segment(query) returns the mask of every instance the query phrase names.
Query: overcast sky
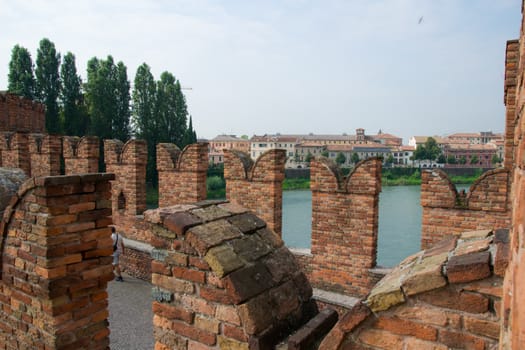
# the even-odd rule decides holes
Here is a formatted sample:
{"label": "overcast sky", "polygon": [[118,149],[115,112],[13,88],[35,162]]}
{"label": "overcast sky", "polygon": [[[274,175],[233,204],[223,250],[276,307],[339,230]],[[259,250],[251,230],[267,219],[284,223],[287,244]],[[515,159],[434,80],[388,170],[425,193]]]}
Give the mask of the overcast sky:
{"label": "overcast sky", "polygon": [[146,61],[157,80],[163,71],[172,72],[184,86],[193,88],[185,92],[198,137],[210,138],[223,133],[231,134],[298,133],[354,134],[356,128],[364,128],[367,134],[374,134],[381,130],[404,138],[405,144],[412,135],[443,135],[455,132],[504,131],[503,87],[505,42],[519,36],[521,0],[515,0],[275,0],[227,1],[197,0],[126,0],[24,1],[0,0],[0,90],[6,90],[8,66],[13,46],[19,44],[29,49],[35,62],[39,40],[48,37],[63,55],[69,50],[76,56],[79,73],[85,78],[86,63],[93,55],[103,59],[109,54],[128,67],[128,77],[133,81],[137,67]]}

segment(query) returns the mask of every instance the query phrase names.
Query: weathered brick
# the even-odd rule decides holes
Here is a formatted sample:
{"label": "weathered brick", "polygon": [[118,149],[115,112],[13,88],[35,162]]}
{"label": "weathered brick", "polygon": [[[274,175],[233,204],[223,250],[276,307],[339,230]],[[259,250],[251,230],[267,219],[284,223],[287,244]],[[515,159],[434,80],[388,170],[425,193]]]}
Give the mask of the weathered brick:
{"label": "weathered brick", "polygon": [[490,252],[479,252],[465,255],[455,256],[449,259],[446,267],[447,271],[447,276],[450,283],[463,283],[483,279],[491,275],[490,266]]}
{"label": "weathered brick", "polygon": [[432,327],[428,325],[420,324],[416,322],[409,321],[398,317],[379,317],[378,322],[373,326],[376,328],[385,330],[395,334],[408,336],[412,336],[421,339],[431,341],[437,340],[437,329]]}
{"label": "weathered brick", "polygon": [[384,349],[403,349],[403,337],[398,335],[393,334],[386,331],[373,329],[368,329],[360,333],[359,338],[363,343],[368,345],[373,346]]}
{"label": "weathered brick", "polygon": [[235,304],[239,304],[256,295],[272,287],[274,283],[270,274],[264,264],[257,264],[255,265],[246,267],[236,270],[225,277],[224,281],[224,285]]}

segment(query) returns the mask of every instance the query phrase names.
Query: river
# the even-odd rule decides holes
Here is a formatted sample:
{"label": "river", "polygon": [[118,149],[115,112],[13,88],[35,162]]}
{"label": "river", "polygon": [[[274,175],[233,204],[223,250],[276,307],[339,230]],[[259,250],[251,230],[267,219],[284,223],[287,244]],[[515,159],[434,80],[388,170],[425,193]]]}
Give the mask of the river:
{"label": "river", "polygon": [[[420,186],[383,186],[380,194],[379,211],[378,252],[377,265],[388,267],[395,266],[407,256],[420,250],[420,246],[422,211],[420,204]],[[283,192],[283,238],[289,248],[310,248],[311,242],[311,192],[307,190]],[[468,186],[458,186],[458,190],[463,189],[468,190]]]}

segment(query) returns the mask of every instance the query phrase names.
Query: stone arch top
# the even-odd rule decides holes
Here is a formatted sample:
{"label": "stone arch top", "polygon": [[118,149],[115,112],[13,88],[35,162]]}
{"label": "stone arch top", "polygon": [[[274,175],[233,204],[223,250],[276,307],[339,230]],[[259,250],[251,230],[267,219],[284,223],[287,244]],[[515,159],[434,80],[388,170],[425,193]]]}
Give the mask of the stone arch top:
{"label": "stone arch top", "polygon": [[364,194],[377,195],[381,190],[381,167],[382,163],[379,158],[371,158],[358,162],[352,171],[345,177],[337,164],[331,160],[324,157],[320,157],[314,159],[311,163],[311,191],[334,192],[339,192],[357,194]]}
{"label": "stone arch top", "polygon": [[509,171],[503,168],[488,171],[482,174],[470,187],[469,192],[466,196],[458,192],[455,185],[451,181],[447,174],[441,169],[426,170],[422,172],[421,203],[423,207],[446,208],[460,208],[473,210],[500,211],[507,211],[508,197]]}
{"label": "stone arch top", "polygon": [[[182,205],[146,211],[144,219],[161,227],[152,229],[154,236],[152,243],[156,248],[153,265],[155,269],[152,280],[164,303],[153,307],[159,311],[157,315],[162,317],[164,309],[183,308],[195,314],[195,320],[203,313],[214,322],[224,323],[226,328],[237,328],[237,336],[229,340],[227,333],[209,342],[233,344],[241,342],[250,343],[261,341],[265,334],[271,334],[275,338],[269,341],[279,341],[278,336],[285,329],[295,329],[315,311],[311,303],[312,289],[304,274],[300,269],[293,255],[284,245],[279,236],[267,227],[265,222],[242,207],[226,202],[207,202],[191,205]],[[230,314],[227,318],[222,314],[227,309]],[[199,327],[190,322],[189,327]]]}
{"label": "stone arch top", "polygon": [[181,151],[177,145],[170,143],[159,143],[157,146],[157,170],[162,171],[173,170],[193,172],[194,171],[206,171],[208,163],[207,158],[207,153],[208,143],[197,143],[188,145]]}
{"label": "stone arch top", "polygon": [[99,144],[99,138],[95,136],[86,136],[82,137],[72,136],[64,136],[63,139],[63,153],[65,158],[98,158],[100,153]]}
{"label": "stone arch top", "polygon": [[117,139],[104,140],[104,159],[107,164],[146,164],[147,160],[147,145],[145,140],[139,140],[135,139],[129,140],[125,143]]}
{"label": "stone arch top", "polygon": [[285,176],[284,171],[284,167],[286,159],[286,151],[281,149],[272,149],[265,152],[259,156],[255,162],[253,162],[248,153],[237,150],[228,150],[224,149],[225,161],[225,179],[235,179],[262,182],[268,182],[283,181]]}

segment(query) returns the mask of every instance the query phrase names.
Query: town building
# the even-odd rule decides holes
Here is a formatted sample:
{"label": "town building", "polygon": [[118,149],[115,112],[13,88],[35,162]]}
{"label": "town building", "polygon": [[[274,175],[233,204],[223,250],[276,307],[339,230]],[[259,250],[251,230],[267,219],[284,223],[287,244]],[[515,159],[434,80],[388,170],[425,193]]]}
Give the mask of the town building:
{"label": "town building", "polygon": [[250,147],[250,142],[248,139],[240,138],[234,135],[226,135],[222,134],[224,135],[219,135],[209,141],[209,164],[220,164],[224,162],[224,154],[223,150],[227,149],[230,150],[237,150],[249,153]]}

